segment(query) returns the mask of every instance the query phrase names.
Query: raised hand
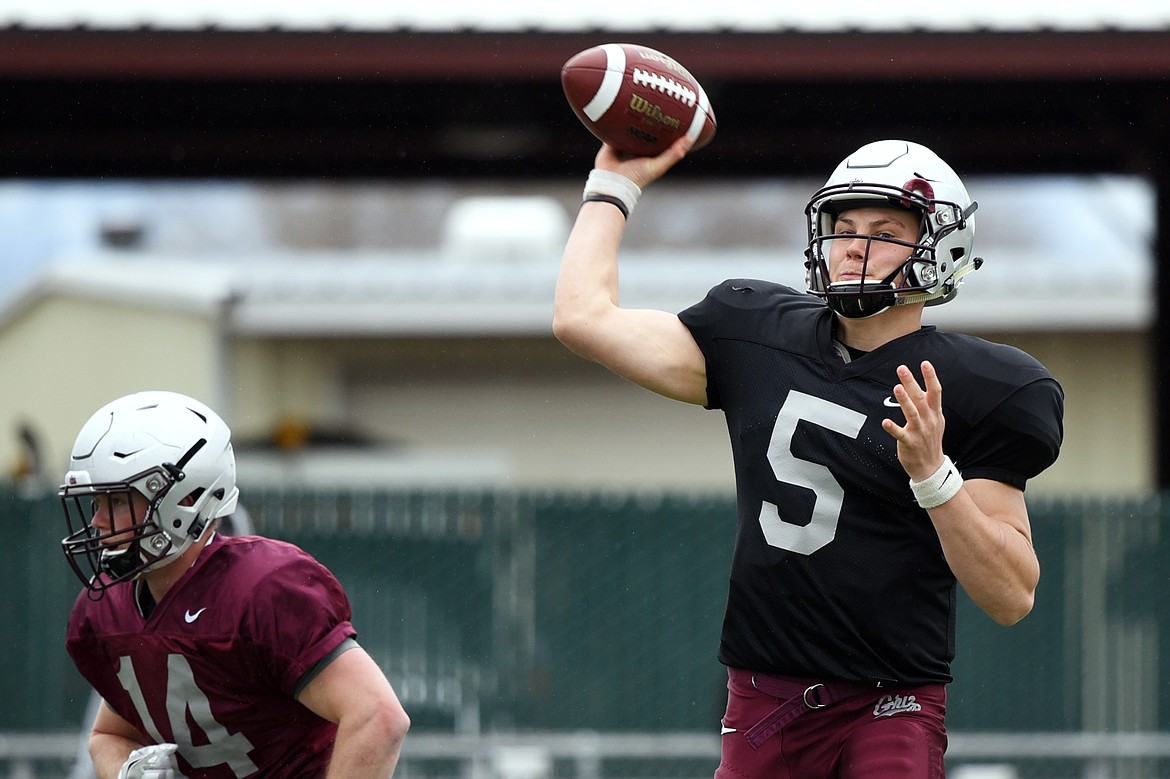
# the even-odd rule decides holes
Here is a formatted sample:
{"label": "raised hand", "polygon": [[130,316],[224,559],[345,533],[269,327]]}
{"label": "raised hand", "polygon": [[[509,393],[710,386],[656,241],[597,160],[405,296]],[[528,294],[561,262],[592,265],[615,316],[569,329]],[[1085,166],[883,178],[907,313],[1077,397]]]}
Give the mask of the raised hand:
{"label": "raised hand", "polygon": [[925,388],[921,387],[908,367],[904,365],[898,366],[897,373],[900,383],[894,386],[893,393],[905,416],[905,425],[901,425],[888,418],[883,420],[882,426],[897,442],[897,455],[904,469],[913,480],[920,481],[932,475],[943,464],[944,456],[942,444],[945,421],[942,408],[942,385],[933,366],[929,361],[923,361],[921,367]]}
{"label": "raised hand", "polygon": [[685,156],[694,143],[689,137],[683,136],[659,155],[654,157],[633,157],[621,154],[607,144],[603,144],[595,159],[595,167],[621,174],[632,181],[640,188],[644,188],[662,176]]}

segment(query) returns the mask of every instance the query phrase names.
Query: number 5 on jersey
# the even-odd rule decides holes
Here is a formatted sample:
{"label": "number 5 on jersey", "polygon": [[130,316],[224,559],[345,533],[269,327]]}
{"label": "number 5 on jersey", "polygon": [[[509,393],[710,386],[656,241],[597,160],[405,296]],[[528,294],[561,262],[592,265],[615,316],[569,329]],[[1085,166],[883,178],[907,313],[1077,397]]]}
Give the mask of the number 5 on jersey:
{"label": "number 5 on jersey", "polygon": [[854,439],[858,436],[865,420],[865,415],[823,399],[792,390],[788,395],[776,419],[767,454],[769,462],[778,481],[811,490],[815,496],[808,524],[797,524],[784,517],[779,506],[766,502],[762,504],[759,521],[768,545],[806,555],[811,554],[832,541],[836,533],[845,491],[827,466],[796,457],[791,450],[792,440],[800,421],[812,423]]}

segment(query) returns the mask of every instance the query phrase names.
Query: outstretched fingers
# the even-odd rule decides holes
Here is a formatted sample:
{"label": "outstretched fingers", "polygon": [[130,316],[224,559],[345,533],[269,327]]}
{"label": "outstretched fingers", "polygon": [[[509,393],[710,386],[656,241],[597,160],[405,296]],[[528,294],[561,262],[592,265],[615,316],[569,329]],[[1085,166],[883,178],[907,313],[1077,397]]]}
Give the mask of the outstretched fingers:
{"label": "outstretched fingers", "polygon": [[928,361],[923,361],[920,366],[925,384],[925,396],[931,408],[941,414],[942,406],[942,386],[935,369],[932,363]]}
{"label": "outstretched fingers", "polygon": [[898,384],[893,387],[893,394],[905,416],[905,422],[902,426],[889,418],[882,421],[883,428],[898,442],[899,458],[906,469],[912,475],[931,472],[943,458],[942,439],[945,421],[942,411],[942,387],[936,371],[930,361],[923,361],[920,366],[922,375],[921,385],[907,366],[902,365],[897,368]]}
{"label": "outstretched fingers", "polygon": [[902,440],[908,429],[919,416],[918,401],[924,394],[913,375],[905,365],[900,365],[896,370],[899,381],[892,389],[893,396],[901,409],[906,420],[905,426],[901,426],[892,420],[887,418],[883,422],[883,427],[897,439]]}
{"label": "outstretched fingers", "polygon": [[893,388],[893,393],[909,422],[912,417],[917,418],[926,413],[941,413],[942,407],[941,401],[942,387],[936,371],[930,361],[923,361],[920,366],[923,378],[923,386],[919,384],[916,378],[907,366],[901,365],[896,369],[900,383]]}

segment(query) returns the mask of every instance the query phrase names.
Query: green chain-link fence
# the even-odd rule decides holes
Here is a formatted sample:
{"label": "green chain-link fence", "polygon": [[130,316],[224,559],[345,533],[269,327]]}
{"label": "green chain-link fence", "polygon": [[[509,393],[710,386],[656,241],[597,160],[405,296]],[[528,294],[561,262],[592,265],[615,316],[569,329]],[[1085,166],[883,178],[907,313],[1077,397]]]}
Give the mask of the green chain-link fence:
{"label": "green chain-link fence", "polygon": [[[732,496],[632,495],[492,492],[244,492],[257,532],[297,543],[333,569],[351,596],[359,640],[384,667],[415,721],[415,730],[478,732],[524,730],[714,731],[725,701],[724,674],[715,657],[735,525]],[[1170,643],[1170,568],[1166,564],[1167,514],[1160,499],[1069,500],[1031,502],[1033,529],[1043,573],[1036,606],[1030,617],[1011,629],[1000,628],[961,595],[954,683],[949,692],[949,727],[954,731],[1170,731],[1170,652],[1158,653]],[[64,525],[55,498],[30,499],[0,493],[0,517],[8,544],[3,564],[11,589],[0,605],[7,638],[0,638],[0,731],[66,730],[79,727],[88,693],[62,648],[66,614],[79,589],[59,550]]]}

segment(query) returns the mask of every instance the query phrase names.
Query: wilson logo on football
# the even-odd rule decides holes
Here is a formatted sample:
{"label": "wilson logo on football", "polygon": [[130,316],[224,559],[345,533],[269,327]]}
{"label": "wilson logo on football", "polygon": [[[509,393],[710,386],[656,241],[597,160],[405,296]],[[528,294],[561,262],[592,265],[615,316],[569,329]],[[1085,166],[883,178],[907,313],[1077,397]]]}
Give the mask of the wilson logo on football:
{"label": "wilson logo on football", "polygon": [[660,106],[646,100],[638,95],[632,95],[629,104],[630,109],[652,120],[660,123],[668,127],[676,129],[680,127],[681,123],[679,119],[665,113]]}

